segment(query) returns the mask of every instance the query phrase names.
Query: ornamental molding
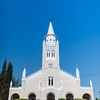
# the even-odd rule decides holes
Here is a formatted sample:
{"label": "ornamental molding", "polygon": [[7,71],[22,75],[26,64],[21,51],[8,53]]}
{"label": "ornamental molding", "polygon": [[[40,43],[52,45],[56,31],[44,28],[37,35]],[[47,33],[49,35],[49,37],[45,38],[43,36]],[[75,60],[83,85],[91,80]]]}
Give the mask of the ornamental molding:
{"label": "ornamental molding", "polygon": [[21,87],[11,87],[10,90],[21,90]]}
{"label": "ornamental molding", "polygon": [[60,74],[62,78],[65,78],[63,79],[71,84],[76,85],[77,81],[77,78],[67,72],[66,72],[62,70],[60,70]]}
{"label": "ornamental molding", "polygon": [[62,91],[64,89],[62,88],[54,88],[54,86],[49,86],[46,88],[41,88],[38,90],[42,91],[49,90],[53,90]]}
{"label": "ornamental molding", "polygon": [[91,87],[79,87],[84,90],[90,90],[94,88]]}
{"label": "ornamental molding", "polygon": [[34,73],[33,73],[27,77],[26,77],[25,81],[26,79],[26,83],[27,82],[41,75],[42,74],[42,70],[38,71]]}

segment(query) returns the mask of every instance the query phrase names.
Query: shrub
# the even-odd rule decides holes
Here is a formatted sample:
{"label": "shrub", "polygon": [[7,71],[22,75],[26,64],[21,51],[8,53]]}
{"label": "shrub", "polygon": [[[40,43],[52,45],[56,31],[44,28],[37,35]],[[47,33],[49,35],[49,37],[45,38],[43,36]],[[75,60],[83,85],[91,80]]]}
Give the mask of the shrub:
{"label": "shrub", "polygon": [[29,99],[21,98],[17,98],[17,99],[14,100],[27,100]]}
{"label": "shrub", "polygon": [[87,99],[81,98],[76,98],[73,100],[85,100]]}
{"label": "shrub", "polygon": [[60,98],[57,100],[66,100],[64,98]]}

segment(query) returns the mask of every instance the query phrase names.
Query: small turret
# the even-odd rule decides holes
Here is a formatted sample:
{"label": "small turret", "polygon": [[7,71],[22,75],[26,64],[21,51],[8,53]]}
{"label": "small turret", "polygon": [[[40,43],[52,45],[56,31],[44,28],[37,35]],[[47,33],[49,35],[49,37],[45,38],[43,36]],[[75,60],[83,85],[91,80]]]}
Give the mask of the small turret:
{"label": "small turret", "polygon": [[60,43],[58,41],[57,39],[57,43]]}
{"label": "small turret", "polygon": [[10,83],[10,89],[12,86],[12,80]]}
{"label": "small turret", "polygon": [[77,67],[76,70],[76,78],[80,78],[79,71]]}
{"label": "small turret", "polygon": [[45,43],[45,40],[42,42]]}
{"label": "small turret", "polygon": [[26,69],[24,68],[22,76],[22,79],[25,79],[26,77]]}
{"label": "small turret", "polygon": [[92,82],[90,78],[90,86],[92,89]]}

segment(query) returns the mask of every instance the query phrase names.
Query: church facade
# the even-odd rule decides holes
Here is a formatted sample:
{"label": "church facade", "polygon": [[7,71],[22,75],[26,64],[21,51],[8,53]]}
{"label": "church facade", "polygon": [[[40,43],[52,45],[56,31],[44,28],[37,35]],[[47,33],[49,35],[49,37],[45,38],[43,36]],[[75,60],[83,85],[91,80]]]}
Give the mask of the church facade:
{"label": "church facade", "polygon": [[81,87],[80,82],[80,76],[78,68],[76,68],[76,75],[75,77],[64,71],[60,69],[59,60],[59,43],[54,32],[53,27],[51,22],[50,22],[47,34],[45,37],[45,39],[43,42],[43,46],[42,63],[42,69],[27,77],[26,76],[26,71],[25,67],[22,73],[22,83],[21,87],[12,87],[12,82],[10,83],[9,94],[9,100],[13,100],[17,98],[25,98],[29,100],[58,100],[59,98],[63,98],[66,100],[73,100],[76,98],[84,98],[88,100],[94,100],[93,91],[92,83],[90,79],[90,87]]}

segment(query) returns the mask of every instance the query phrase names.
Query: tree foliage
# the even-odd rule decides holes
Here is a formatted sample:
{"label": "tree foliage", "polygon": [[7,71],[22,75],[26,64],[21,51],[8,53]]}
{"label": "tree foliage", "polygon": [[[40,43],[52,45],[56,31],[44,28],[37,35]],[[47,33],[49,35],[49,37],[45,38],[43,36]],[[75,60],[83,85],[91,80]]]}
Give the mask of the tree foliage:
{"label": "tree foliage", "polygon": [[85,100],[87,99],[81,98],[76,98],[73,100]]}
{"label": "tree foliage", "polygon": [[100,99],[96,98],[96,100],[100,100]]}
{"label": "tree foliage", "polygon": [[98,100],[98,98],[95,99]]}
{"label": "tree foliage", "polygon": [[4,84],[6,72],[6,58],[3,64],[2,70],[0,74],[0,95],[1,97],[1,92],[3,84]]}
{"label": "tree foliage", "polygon": [[14,100],[27,100],[29,99],[21,98],[17,98],[17,99]]}
{"label": "tree foliage", "polygon": [[66,100],[64,98],[60,98],[57,100]]}
{"label": "tree foliage", "polygon": [[2,87],[1,96],[0,100],[8,100],[9,91],[10,83],[12,79],[13,75],[12,76],[13,69],[13,65],[12,67],[11,61],[8,65],[7,73],[6,74],[4,84]]}
{"label": "tree foliage", "polygon": [[21,83],[19,77],[17,80],[14,76],[12,79],[12,87],[17,87],[21,86]]}

